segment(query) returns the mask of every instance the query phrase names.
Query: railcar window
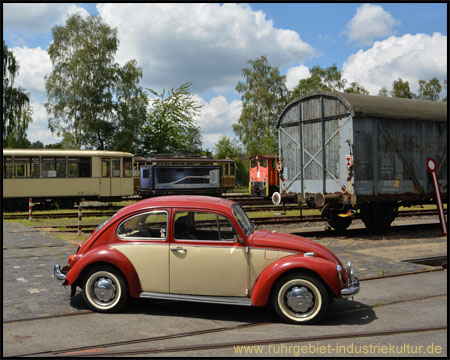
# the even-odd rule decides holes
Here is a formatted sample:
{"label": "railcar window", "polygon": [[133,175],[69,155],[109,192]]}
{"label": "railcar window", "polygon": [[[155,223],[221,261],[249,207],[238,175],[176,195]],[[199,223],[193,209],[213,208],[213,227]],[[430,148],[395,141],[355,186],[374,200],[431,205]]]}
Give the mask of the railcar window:
{"label": "railcar window", "polygon": [[71,177],[91,177],[91,158],[87,157],[74,157],[72,158],[68,158],[68,176]]}
{"label": "railcar window", "polygon": [[224,164],[222,165],[223,167],[223,176],[228,176],[229,174],[228,168],[228,164]]}
{"label": "railcar window", "polygon": [[120,159],[112,159],[112,177],[120,177]]}
{"label": "railcar window", "polygon": [[26,158],[16,158],[14,159],[15,177],[26,177],[26,172],[27,168],[26,166],[29,160]]}
{"label": "railcar window", "polygon": [[130,158],[125,158],[124,156],[123,161],[123,176],[126,177],[132,177],[132,159]]}
{"label": "railcar window", "polygon": [[3,160],[3,177],[6,178],[12,178],[13,176],[13,166],[12,157],[4,157]]}
{"label": "railcar window", "polygon": [[42,160],[42,177],[46,178],[55,177],[61,178],[62,177],[66,177],[66,159],[65,157],[53,158],[47,157],[43,157]]}
{"label": "railcar window", "polygon": [[235,175],[235,164],[230,164],[230,175],[233,176]]}
{"label": "railcar window", "polygon": [[102,177],[110,177],[110,159],[102,159]]}
{"label": "railcar window", "polygon": [[252,159],[251,160],[251,168],[256,168],[257,166],[257,159],[256,157]]}
{"label": "railcar window", "polygon": [[66,177],[66,158],[64,157],[60,157],[62,158],[56,158],[55,168],[56,172],[56,177],[62,178],[60,177]]}
{"label": "railcar window", "polygon": [[30,163],[31,168],[30,169],[30,176],[33,178],[39,178],[40,176],[40,159],[38,158],[31,158]]}
{"label": "railcar window", "polygon": [[266,168],[267,166],[267,159],[263,157],[261,158],[260,159],[260,166]]}

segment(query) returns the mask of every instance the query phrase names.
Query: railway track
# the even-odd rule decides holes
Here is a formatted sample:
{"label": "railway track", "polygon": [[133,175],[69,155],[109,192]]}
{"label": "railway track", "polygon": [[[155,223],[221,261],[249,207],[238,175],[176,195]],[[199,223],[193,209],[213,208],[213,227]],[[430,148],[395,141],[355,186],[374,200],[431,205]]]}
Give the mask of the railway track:
{"label": "railway track", "polygon": [[[251,220],[256,225],[290,224],[305,222],[324,222],[325,220],[319,215],[310,215],[301,217],[297,216],[285,216],[263,217],[252,217]],[[78,225],[66,224],[68,225],[51,225],[33,226],[37,229],[46,231],[63,232],[78,232]],[[415,217],[422,216],[437,215],[436,211],[433,210],[433,212],[415,211],[410,212],[406,211],[399,215],[399,217]],[[99,224],[82,224],[82,232],[92,232]],[[435,223],[430,224],[419,224],[405,225],[390,227],[394,229],[398,227],[404,228],[407,226],[411,227],[422,226],[435,226],[439,223],[433,224]],[[358,233],[365,230],[365,228],[361,229],[347,229],[345,233],[350,234],[354,232]],[[319,231],[319,235],[326,231]]]}
{"label": "railway track", "polygon": [[[299,210],[298,205],[287,205],[284,207],[279,205],[277,206],[272,205],[270,206],[262,206],[254,207],[246,206],[242,208],[248,213],[265,211],[282,212],[290,210]],[[32,218],[39,219],[78,218],[78,212],[68,213],[56,213],[34,214]],[[427,209],[423,210],[409,210],[399,211],[398,217],[415,216],[427,216],[438,215],[437,210],[431,209],[432,210]],[[89,210],[83,211],[82,218],[91,217],[109,217],[115,214],[118,211],[96,211]],[[27,214],[3,214],[3,220],[28,219],[29,215]],[[303,221],[324,221],[321,215],[303,215]],[[288,218],[292,218],[291,222],[299,221],[299,216],[278,216],[281,218],[285,218],[285,220],[279,220],[282,222],[289,222]],[[274,223],[280,222],[278,220],[274,220]],[[251,218],[255,220],[259,218]]]}
{"label": "railway track", "polygon": [[[194,337],[229,331],[260,327],[273,324],[273,321],[267,322],[255,322],[223,327],[192,331],[158,336],[139,338],[122,341],[113,342],[41,352],[27,353],[14,355],[14,357],[36,357],[95,356],[117,356],[147,354],[156,354],[172,352],[198,351],[212,349],[227,348],[235,346],[245,346],[300,342],[320,341],[379,336],[396,335],[410,333],[421,333],[429,331],[438,331],[447,330],[447,324],[438,324],[434,326],[408,327],[371,331],[362,331],[346,333],[337,333],[320,335],[277,338],[270,337],[263,339],[236,342],[204,343],[190,345],[170,346],[156,346],[152,348],[146,348],[111,350],[105,350],[109,348],[120,347],[138,344],[146,344],[152,342]],[[400,304],[446,297],[448,293],[444,292],[440,294],[435,294],[383,303],[354,307],[327,313],[325,317],[335,316],[341,314],[367,311],[376,308]],[[92,314],[97,314],[89,310],[32,318],[2,321],[4,325],[9,323],[26,322]],[[405,276],[420,272],[439,271],[444,269],[433,269],[395,274],[391,276]],[[378,279],[387,279],[385,275],[359,280],[363,282]],[[170,304],[174,302],[165,301],[157,303],[161,305]]]}
{"label": "railway track", "polygon": [[[272,322],[258,322],[256,323],[246,323],[237,325],[186,332],[182,332],[174,334],[149,337],[106,343],[49,351],[13,355],[15,357],[35,357],[96,356],[113,356],[147,354],[157,354],[161,353],[193,351],[242,346],[263,345],[285,343],[293,343],[354,338],[394,335],[410,333],[420,333],[430,331],[436,331],[447,330],[447,325],[443,324],[431,326],[408,328],[398,328],[374,331],[361,331],[357,332],[294,337],[284,338],[272,338],[235,342],[207,343],[188,345],[133,349],[119,350],[105,350],[108,348],[138,344],[142,344],[173,339],[188,338],[222,332],[252,328],[261,327],[272,324]],[[389,303],[371,305],[343,310],[325,315],[327,317],[349,312],[366,311],[373,308],[384,307],[401,303],[433,299],[448,296],[445,292],[444,294],[432,295],[411,299],[401,300]],[[32,318],[18,321],[26,321],[42,320],[67,316],[94,314],[94,312],[84,311],[83,312],[73,313],[37,318]],[[5,324],[17,321],[4,321]]]}

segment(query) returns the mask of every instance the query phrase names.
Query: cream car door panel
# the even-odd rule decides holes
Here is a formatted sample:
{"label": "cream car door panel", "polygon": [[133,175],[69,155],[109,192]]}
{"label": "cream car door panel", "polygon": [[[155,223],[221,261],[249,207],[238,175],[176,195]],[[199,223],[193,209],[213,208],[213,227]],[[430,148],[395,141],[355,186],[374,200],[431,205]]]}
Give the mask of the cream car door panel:
{"label": "cream car door panel", "polygon": [[170,245],[170,293],[177,294],[207,295],[218,296],[247,296],[248,286],[248,268],[246,248],[240,245],[232,244],[222,246],[192,245],[186,242],[179,242]]}
{"label": "cream car door panel", "polygon": [[136,270],[138,275],[142,291],[168,293],[169,289],[169,245],[166,243],[143,243],[139,244],[127,244],[111,246],[125,255],[130,261]]}

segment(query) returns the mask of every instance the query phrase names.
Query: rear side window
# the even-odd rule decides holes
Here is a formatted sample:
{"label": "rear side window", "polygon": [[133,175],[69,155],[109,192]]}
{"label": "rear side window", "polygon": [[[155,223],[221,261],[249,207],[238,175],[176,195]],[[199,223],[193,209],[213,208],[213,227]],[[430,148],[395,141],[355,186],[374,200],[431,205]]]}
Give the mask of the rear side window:
{"label": "rear side window", "polygon": [[118,226],[117,233],[120,238],[131,240],[139,238],[164,240],[167,236],[167,226],[168,212],[159,210],[136,215],[127,219]]}

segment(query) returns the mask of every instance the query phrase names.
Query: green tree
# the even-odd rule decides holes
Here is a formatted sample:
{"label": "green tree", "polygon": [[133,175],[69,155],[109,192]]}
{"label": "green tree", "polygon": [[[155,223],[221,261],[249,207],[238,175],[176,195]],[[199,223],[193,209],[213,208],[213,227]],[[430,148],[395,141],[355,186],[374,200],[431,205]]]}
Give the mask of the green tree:
{"label": "green tree", "polygon": [[276,122],[281,111],[288,102],[289,93],[285,84],[285,76],[280,75],[278,67],[273,67],[269,65],[266,57],[262,56],[260,58],[247,62],[252,66],[241,70],[246,81],[237,83],[236,89],[241,95],[243,108],[237,124],[233,124],[233,131],[239,137],[245,148],[247,155],[261,154],[266,153],[271,154],[277,151],[277,141]]}
{"label": "green tree", "polygon": [[[298,84],[293,90],[291,94],[291,99],[304,95],[308,93],[319,91],[343,91],[347,82],[347,80],[343,78],[342,71],[338,70],[336,63],[329,67],[324,69],[319,66],[314,66],[310,71],[310,77],[305,79],[301,79]],[[357,87],[358,86],[363,89],[363,87],[355,83]]]}
{"label": "green tree", "polygon": [[112,148],[115,144],[115,150],[130,152],[134,154],[138,151],[139,144],[142,140],[142,128],[145,123],[147,115],[148,98],[142,88],[135,85],[142,79],[142,71],[137,65],[136,60],[131,60],[117,73],[119,74],[116,90],[117,102],[116,100],[115,109],[118,119],[114,127],[114,134],[112,138],[112,143],[108,146]]}
{"label": "green tree", "polygon": [[236,165],[236,181],[239,186],[247,186],[249,179],[249,166],[247,157],[244,153],[242,148],[239,144],[237,140],[232,140],[229,136],[223,135],[214,147],[214,151],[215,153],[214,157],[218,159],[231,159],[235,161]]}
{"label": "green tree", "polygon": [[352,82],[349,87],[344,90],[344,92],[349,93],[356,94],[369,95],[369,91],[368,91],[361,85],[355,82]]}
{"label": "green tree", "polygon": [[201,148],[200,129],[196,124],[195,118],[198,114],[202,106],[197,104],[191,95],[189,89],[192,83],[186,83],[175,89],[172,88],[167,94],[164,89],[160,94],[152,89],[146,89],[156,97],[150,99],[149,111],[143,127],[141,144],[138,153],[142,155],[160,153],[172,153],[176,152],[193,153],[201,153]]}
{"label": "green tree", "polygon": [[[83,146],[87,148],[108,149],[129,149],[134,147],[128,143],[119,140],[123,140],[125,135],[123,129],[135,129],[139,126],[130,125],[130,119],[134,119],[138,122],[142,120],[142,116],[134,116],[137,108],[140,113],[145,106],[144,97],[138,85],[142,73],[133,59],[122,68],[114,62],[114,56],[117,50],[119,42],[116,29],[112,29],[98,16],[89,16],[84,18],[79,15],[72,15],[67,20],[65,24],[56,26],[52,29],[53,41],[49,47],[48,52],[53,65],[52,73],[45,79],[48,100],[46,107],[49,116],[49,129],[60,137],[67,133],[72,134],[74,143],[76,148]],[[126,111],[132,111],[132,116],[125,116]]]}
{"label": "green tree", "polygon": [[25,93],[25,90],[19,87],[14,87],[14,83],[19,71],[19,64],[3,39],[3,147],[7,148],[28,147],[30,143],[26,137],[26,133],[29,123],[32,122],[32,109],[30,105],[30,97],[29,93]]}
{"label": "green tree", "polygon": [[418,98],[420,99],[434,101],[439,101],[440,97],[440,93],[442,92],[442,86],[439,80],[435,77],[428,82],[424,80],[419,80],[419,85]]}
{"label": "green tree", "polygon": [[379,91],[378,96],[388,97],[389,96],[389,92],[386,87],[382,87]]}
{"label": "green tree", "polygon": [[409,83],[408,81],[404,81],[400,78],[397,79],[399,80],[395,80],[392,85],[393,89],[390,93],[392,97],[399,98],[407,98],[412,99],[416,96],[411,92],[410,88]]}

